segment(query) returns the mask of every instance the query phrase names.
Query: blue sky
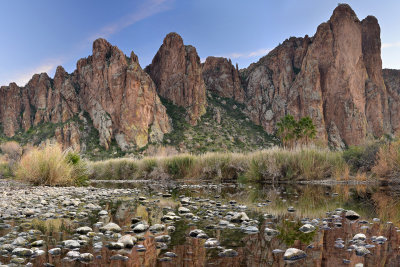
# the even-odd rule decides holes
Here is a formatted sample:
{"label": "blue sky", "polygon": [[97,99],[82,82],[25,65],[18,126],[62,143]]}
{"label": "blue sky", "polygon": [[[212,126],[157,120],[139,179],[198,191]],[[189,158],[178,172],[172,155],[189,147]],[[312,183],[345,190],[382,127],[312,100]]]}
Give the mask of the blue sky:
{"label": "blue sky", "polygon": [[[190,44],[196,47],[202,60],[211,55],[228,57],[242,69],[257,60],[290,36],[314,35],[318,24],[328,20],[339,1],[323,0],[214,0],[133,0],[129,1],[81,0],[58,1],[50,0],[0,0],[1,23],[0,30],[0,85],[6,85],[13,80],[19,85],[24,85],[34,73],[47,72],[52,77],[57,66],[62,65],[69,73],[74,70],[78,59],[90,55],[93,40],[99,37],[103,37],[129,55],[132,50],[136,53],[143,68],[150,63],[166,34],[173,31],[178,33],[183,37],[185,44]],[[345,2],[351,5],[360,19],[372,14],[378,18],[381,29],[383,67],[400,69],[400,4],[398,0],[355,0]]]}

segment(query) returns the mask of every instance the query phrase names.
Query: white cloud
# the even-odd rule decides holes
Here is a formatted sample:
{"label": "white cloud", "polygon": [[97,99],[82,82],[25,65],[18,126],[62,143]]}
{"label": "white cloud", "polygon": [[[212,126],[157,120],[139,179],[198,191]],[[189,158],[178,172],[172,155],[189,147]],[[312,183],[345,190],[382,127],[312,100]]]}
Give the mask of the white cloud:
{"label": "white cloud", "polygon": [[171,8],[169,4],[172,0],[149,0],[144,3],[136,10],[132,13],[127,15],[112,23],[103,27],[96,33],[92,35],[87,40],[91,42],[100,37],[107,37],[118,32],[127,27],[132,25],[137,22],[147,18],[158,13],[165,11]]}
{"label": "white cloud", "polygon": [[62,59],[49,59],[37,66],[32,68],[23,70],[23,71],[18,73],[10,74],[8,80],[0,81],[1,86],[2,85],[7,85],[12,82],[14,82],[19,86],[24,86],[31,79],[34,74],[39,74],[44,72],[48,73],[55,70],[56,67],[62,63]]}
{"label": "white cloud", "polygon": [[232,53],[225,56],[223,57],[232,58],[230,59],[248,58],[258,57],[263,56],[267,54],[272,50],[270,49],[258,49],[258,50],[250,52],[244,53]]}
{"label": "white cloud", "polygon": [[[108,37],[123,29],[151,16],[167,10],[171,8],[169,4],[175,0],[147,0],[135,11],[110,24],[103,27],[96,33],[89,36],[82,44],[77,46],[75,50],[80,50],[93,42],[96,38],[103,37]],[[0,81],[0,85],[7,85],[11,82],[15,82],[20,86],[24,86],[31,78],[34,74],[46,72],[47,73],[54,71],[57,66],[60,65],[73,55],[77,54],[71,52],[70,55],[64,55],[62,60],[61,58],[53,59],[48,59],[39,65],[22,71],[17,73],[4,74],[1,76],[8,77],[5,79]]]}
{"label": "white cloud", "polygon": [[396,47],[400,47],[400,42],[396,42],[394,43],[384,43],[382,44],[382,48]]}

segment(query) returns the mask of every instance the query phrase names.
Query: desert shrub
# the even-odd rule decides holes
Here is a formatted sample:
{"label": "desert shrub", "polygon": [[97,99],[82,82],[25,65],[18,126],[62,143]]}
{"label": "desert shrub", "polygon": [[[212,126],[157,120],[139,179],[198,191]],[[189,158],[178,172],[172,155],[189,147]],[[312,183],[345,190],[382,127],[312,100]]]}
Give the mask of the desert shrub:
{"label": "desert shrub", "polygon": [[9,169],[10,173],[14,170],[15,164],[20,160],[23,151],[21,147],[17,142],[13,141],[11,141],[1,144],[0,148],[2,152],[6,157],[6,161],[7,161],[9,166],[7,168],[4,166],[5,169]]}
{"label": "desert shrub", "polygon": [[203,179],[220,181],[227,180],[256,181],[269,181],[284,180],[288,181],[303,180],[315,180],[336,178],[343,175],[348,168],[342,156],[342,152],[333,152],[326,149],[312,148],[299,148],[291,150],[287,150],[278,148],[274,148],[257,152],[245,154],[225,153],[208,153],[196,156],[192,155],[184,154],[168,157],[146,158],[138,160],[122,159],[115,159],[91,163],[92,172],[91,179],[110,179],[109,177],[116,179],[150,178],[197,179]]}
{"label": "desert shrub", "polygon": [[192,169],[194,161],[194,156],[190,155],[180,155],[176,156],[173,156],[175,157],[165,159],[164,163],[166,171],[173,177],[176,178],[180,178],[180,179],[184,178],[189,174]]}
{"label": "desert shrub", "polygon": [[125,158],[120,158],[116,159],[112,159],[103,161],[89,163],[91,171],[90,174],[90,179],[97,180],[127,180],[135,178],[137,174],[138,169],[138,165],[136,161],[137,160]]}
{"label": "desert shrub", "polygon": [[143,177],[150,173],[156,168],[158,164],[157,165],[157,160],[154,158],[144,158],[146,159],[142,159],[139,164],[139,169],[138,171],[140,176]]}
{"label": "desert shrub", "polygon": [[383,146],[383,143],[379,141],[370,141],[363,144],[356,146],[350,146],[347,150],[343,151],[343,157],[346,162],[350,167],[352,172],[366,172],[371,171],[376,162],[378,153],[381,146]]}
{"label": "desert shrub", "polygon": [[236,180],[244,171],[246,164],[244,160],[244,154],[228,153],[214,152],[216,153],[209,153],[194,157],[194,163],[192,166],[192,170],[190,174],[192,178],[201,178],[210,180],[217,180],[220,182],[226,180]]}
{"label": "desert shrub", "polygon": [[258,182],[270,180],[273,181],[281,175],[280,171],[276,163],[276,160],[272,153],[266,152],[260,152],[253,155],[249,160],[246,173],[245,174],[246,180],[249,181]]}
{"label": "desert shrub", "polygon": [[0,147],[3,154],[7,155],[10,160],[17,161],[21,158],[22,153],[22,149],[20,145],[17,142],[13,141],[8,141],[10,142],[3,143]]}
{"label": "desert shrub", "polygon": [[12,167],[11,169],[10,165],[8,161],[0,161],[0,178],[7,178],[12,176],[13,174]]}
{"label": "desert shrub", "polygon": [[275,149],[263,151],[255,154],[250,158],[248,168],[246,175],[247,179],[251,181],[263,181],[286,180],[290,181],[299,180],[319,180],[323,179],[334,178],[342,172],[346,165],[339,152],[332,152],[328,150],[309,148],[305,149],[296,149],[291,151],[280,149]]}
{"label": "desert shrub", "polygon": [[88,175],[89,175],[88,171],[88,167],[86,162],[82,160],[79,154],[73,151],[68,151],[70,152],[65,153],[65,160],[68,164],[72,165],[72,177],[75,184],[75,185],[80,186],[87,186],[89,181]]}
{"label": "desert shrub", "polygon": [[399,141],[386,144],[381,147],[380,148],[378,153],[376,162],[372,169],[372,172],[381,178],[396,178],[400,177],[400,142]]}
{"label": "desert shrub", "polygon": [[60,145],[54,145],[48,144],[41,148],[34,148],[24,155],[23,155],[16,171],[16,175],[17,179],[36,185],[62,186],[73,185],[83,185],[87,179],[87,171],[86,164],[76,157],[76,155],[70,154],[74,152],[64,153]]}

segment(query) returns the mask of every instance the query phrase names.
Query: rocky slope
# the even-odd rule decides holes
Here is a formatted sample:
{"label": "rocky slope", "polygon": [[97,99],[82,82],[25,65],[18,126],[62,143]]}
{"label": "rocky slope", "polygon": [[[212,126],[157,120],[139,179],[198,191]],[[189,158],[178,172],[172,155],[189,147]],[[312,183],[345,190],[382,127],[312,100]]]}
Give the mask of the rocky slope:
{"label": "rocky slope", "polygon": [[156,85],[158,93],[163,97],[169,100],[174,104],[186,108],[188,115],[187,119],[192,125],[196,125],[200,117],[205,113],[206,101],[206,89],[202,75],[202,71],[199,57],[196,50],[193,46],[185,46],[181,37],[175,33],[170,33],[165,38],[162,45],[153,59],[151,64],[145,69],[154,81]]}
{"label": "rocky slope", "polygon": [[235,99],[238,103],[243,103],[245,99],[245,93],[241,83],[238,67],[236,64],[236,68],[233,66],[231,60],[221,57],[207,57],[206,61],[202,65],[202,71],[207,90],[208,90],[222,97]]}
{"label": "rocky slope", "polygon": [[[312,38],[290,38],[259,61],[241,72],[244,78],[247,95],[248,112],[253,121],[261,125],[269,132],[273,132],[276,122],[284,115],[290,113],[296,117],[310,116],[317,126],[319,137],[323,140],[342,140],[348,145],[360,144],[368,135],[379,137],[383,134],[392,130],[390,120],[387,90],[383,81],[381,56],[380,28],[376,18],[369,16],[360,22],[353,10],[347,4],[341,4],[334,11],[329,21],[321,24]],[[340,136],[328,136],[334,133]]]}
{"label": "rocky slope", "polygon": [[19,131],[27,131],[32,127],[44,123],[59,124],[54,133],[56,140],[61,142],[65,147],[74,146],[79,149],[83,134],[73,117],[87,125],[82,113],[87,113],[94,127],[98,131],[100,145],[108,149],[113,138],[122,150],[134,147],[143,147],[149,142],[161,141],[164,134],[172,130],[165,108],[161,103],[154,84],[150,77],[141,68],[133,51],[130,58],[126,57],[117,47],[113,46],[103,39],[98,39],[93,44],[93,55],[78,61],[76,70],[70,76],[62,67],[58,67],[54,79],[49,78],[47,74],[34,75],[25,87],[19,87],[14,83],[0,88],[0,116],[4,134],[8,137],[12,137]]}

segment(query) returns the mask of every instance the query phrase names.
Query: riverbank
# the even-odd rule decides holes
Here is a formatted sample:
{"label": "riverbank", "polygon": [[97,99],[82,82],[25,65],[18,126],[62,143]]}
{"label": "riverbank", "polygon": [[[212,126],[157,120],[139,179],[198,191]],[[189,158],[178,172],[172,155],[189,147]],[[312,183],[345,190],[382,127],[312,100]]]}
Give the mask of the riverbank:
{"label": "riverbank", "polygon": [[[237,181],[242,182],[264,182],[287,181],[293,182],[326,180],[343,181],[352,180],[348,165],[344,159],[341,152],[331,151],[327,149],[313,148],[305,148],[289,150],[278,148],[274,148],[251,153],[208,153],[200,155],[183,154],[167,157],[151,157],[138,160],[125,158],[107,160],[89,163],[90,175],[90,180],[134,180],[138,179],[171,180],[209,180],[215,182]],[[368,176],[357,174],[353,180],[366,181]]]}

